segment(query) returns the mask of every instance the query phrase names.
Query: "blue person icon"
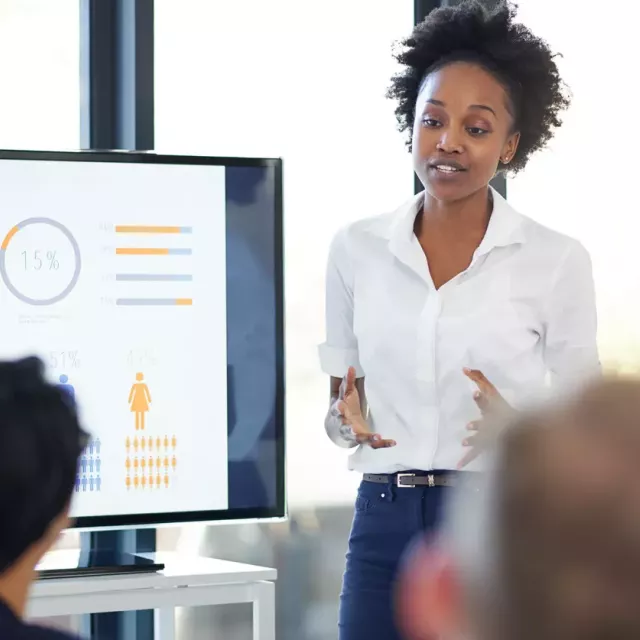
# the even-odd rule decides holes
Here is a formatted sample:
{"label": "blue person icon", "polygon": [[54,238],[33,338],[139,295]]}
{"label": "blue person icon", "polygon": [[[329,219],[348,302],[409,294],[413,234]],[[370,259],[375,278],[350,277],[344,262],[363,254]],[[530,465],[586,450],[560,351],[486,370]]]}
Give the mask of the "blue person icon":
{"label": "blue person icon", "polygon": [[96,484],[96,490],[99,491],[101,490],[101,477],[99,476],[97,476],[95,480]]}
{"label": "blue person icon", "polygon": [[65,392],[72,402],[75,402],[75,390],[74,386],[69,383],[69,377],[65,374],[61,374],[59,377],[59,388]]}
{"label": "blue person icon", "polygon": [[99,437],[98,437],[95,442],[95,446],[96,452],[99,456],[100,455],[101,443],[101,441]]}
{"label": "blue person icon", "polygon": [[90,491],[93,491],[94,489],[94,479],[93,474],[91,477],[90,475],[89,481],[90,487]]}
{"label": "blue person icon", "polygon": [[87,480],[86,476],[83,476],[81,482],[83,491],[86,491],[87,485]]}
{"label": "blue person icon", "polygon": [[75,481],[75,491],[78,492],[79,492],[80,488],[80,477],[78,476],[76,476]]}
{"label": "blue person icon", "polygon": [[85,455],[83,455],[81,459],[81,464],[82,472],[85,473],[86,473],[87,467],[87,456]]}
{"label": "blue person icon", "polygon": [[101,467],[101,458],[98,456],[95,461],[95,464],[97,473],[100,473]]}

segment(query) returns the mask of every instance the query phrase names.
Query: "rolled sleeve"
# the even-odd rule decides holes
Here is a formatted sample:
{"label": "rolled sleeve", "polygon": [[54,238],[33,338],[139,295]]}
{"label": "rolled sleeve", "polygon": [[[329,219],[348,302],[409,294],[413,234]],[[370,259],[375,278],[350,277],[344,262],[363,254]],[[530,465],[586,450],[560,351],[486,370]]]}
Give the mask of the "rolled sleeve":
{"label": "rolled sleeve", "polygon": [[546,365],[551,377],[552,386],[558,390],[569,390],[601,373],[597,344],[597,320],[595,294],[591,260],[587,250],[579,243],[574,241],[568,249],[560,266],[557,271],[548,301],[546,317],[545,354]]}
{"label": "rolled sleeve", "polygon": [[354,308],[354,274],[346,240],[346,229],[336,235],[330,248],[326,276],[326,297],[325,301],[326,317],[326,340],[319,348],[320,365],[325,374],[335,377],[343,377],[351,366],[355,367],[357,377],[363,377],[364,373],[359,359],[358,346],[353,326]]}
{"label": "rolled sleeve", "polygon": [[343,377],[346,373],[349,367],[353,366],[356,370],[356,377],[364,377],[364,372],[359,362],[359,358],[357,349],[340,348],[331,346],[326,343],[319,346],[319,354],[322,371],[326,374],[335,377]]}

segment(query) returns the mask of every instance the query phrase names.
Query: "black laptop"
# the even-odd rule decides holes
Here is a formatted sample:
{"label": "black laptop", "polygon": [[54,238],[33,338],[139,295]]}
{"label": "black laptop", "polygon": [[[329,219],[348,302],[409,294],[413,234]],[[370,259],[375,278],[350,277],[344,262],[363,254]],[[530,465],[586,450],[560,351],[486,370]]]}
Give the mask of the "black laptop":
{"label": "black laptop", "polygon": [[86,551],[78,550],[62,550],[52,552],[46,555],[37,567],[38,579],[44,579],[77,578],[120,575],[132,575],[157,572],[164,569],[165,565],[149,558],[133,554],[103,550]]}

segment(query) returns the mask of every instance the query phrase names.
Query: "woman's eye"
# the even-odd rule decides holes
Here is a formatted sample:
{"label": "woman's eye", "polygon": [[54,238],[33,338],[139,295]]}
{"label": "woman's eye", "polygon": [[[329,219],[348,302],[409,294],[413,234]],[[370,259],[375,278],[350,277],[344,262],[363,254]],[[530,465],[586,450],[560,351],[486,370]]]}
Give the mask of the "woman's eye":
{"label": "woman's eye", "polygon": [[440,125],[440,122],[432,118],[423,118],[422,121],[423,124],[428,127],[436,127]]}
{"label": "woman's eye", "polygon": [[480,136],[488,133],[489,132],[485,129],[478,127],[468,127],[467,130],[472,136]]}

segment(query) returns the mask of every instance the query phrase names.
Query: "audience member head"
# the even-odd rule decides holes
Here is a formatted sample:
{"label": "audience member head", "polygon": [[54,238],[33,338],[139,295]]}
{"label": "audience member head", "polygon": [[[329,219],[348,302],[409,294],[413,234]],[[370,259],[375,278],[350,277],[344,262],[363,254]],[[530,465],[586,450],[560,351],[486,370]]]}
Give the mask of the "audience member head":
{"label": "audience member head", "polygon": [[78,457],[86,444],[86,435],[80,426],[74,405],[63,391],[45,380],[41,361],[33,357],[13,362],[0,362],[0,599],[21,615],[29,584],[33,578],[35,566],[68,524],[69,505],[75,481]]}
{"label": "audience member head", "polygon": [[524,416],[507,432],[495,454],[491,471],[475,481],[464,482],[454,495],[445,524],[437,540],[416,549],[401,583],[399,603],[401,620],[410,637],[474,638],[482,640],[635,640],[640,636],[640,382],[612,380],[595,384],[568,403]]}

